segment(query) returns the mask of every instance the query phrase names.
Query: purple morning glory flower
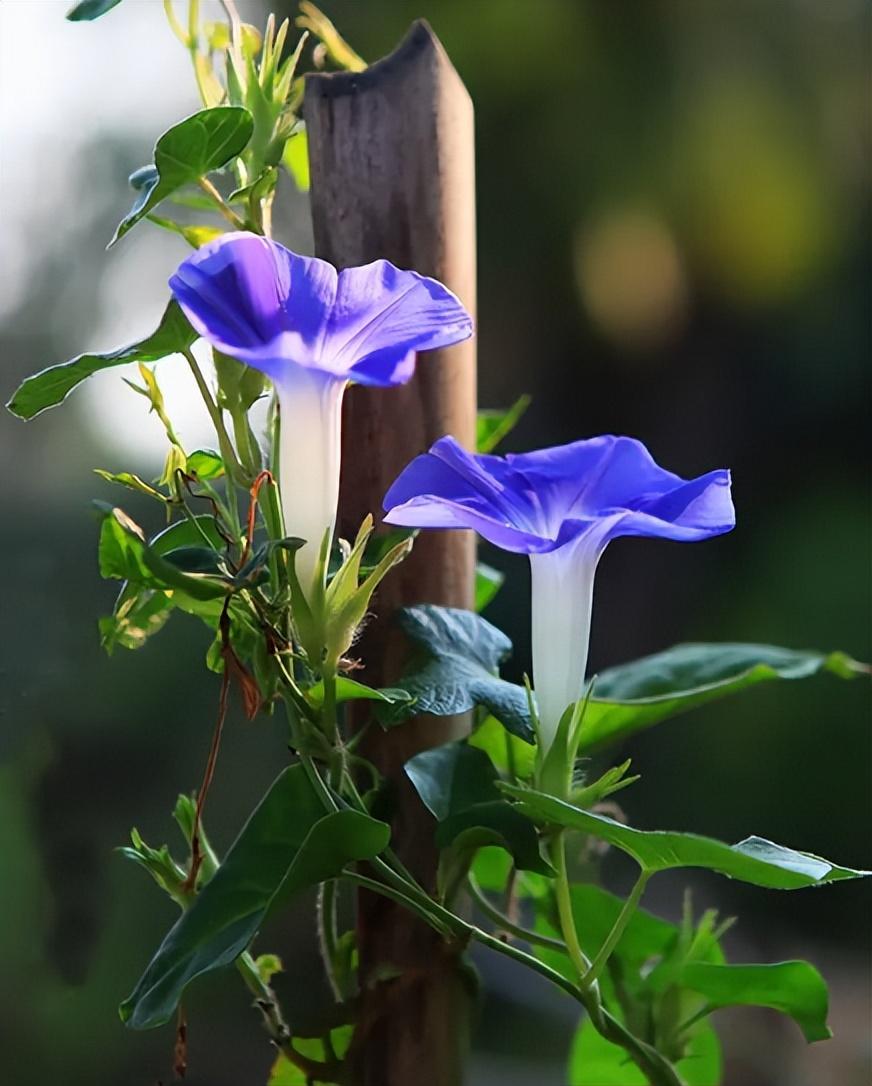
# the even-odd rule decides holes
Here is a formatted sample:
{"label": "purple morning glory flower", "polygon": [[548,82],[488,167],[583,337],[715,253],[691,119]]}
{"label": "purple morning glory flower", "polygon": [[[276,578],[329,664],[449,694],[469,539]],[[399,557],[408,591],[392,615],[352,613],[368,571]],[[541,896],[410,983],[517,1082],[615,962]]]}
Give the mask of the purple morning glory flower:
{"label": "purple morning glory flower", "polygon": [[582,694],[588,648],[594,575],[601,553],[612,539],[626,535],[649,536],[684,541],[702,540],[727,532],[736,525],[728,470],[717,470],[688,481],[658,466],[642,443],[629,437],[602,436],[554,448],[503,457],[470,454],[451,437],[442,438],[405,468],[383,499],[387,523],[418,528],[471,528],[502,549],[529,554],[532,568],[533,673],[542,736],[550,744],[564,710]]}
{"label": "purple morning glory flower", "polygon": [[278,243],[251,233],[229,233],[198,250],[182,263],[170,280],[171,291],[195,330],[216,349],[266,373],[274,383],[281,410],[279,477],[286,531],[309,541],[297,556],[301,581],[312,575],[323,536],[334,527],[339,484],[341,407],[343,392],[350,381],[381,388],[404,383],[413,377],[416,351],[446,347],[472,335],[472,319],[454,294],[437,281],[396,267],[384,260],[340,271],[324,260],[299,256]]}

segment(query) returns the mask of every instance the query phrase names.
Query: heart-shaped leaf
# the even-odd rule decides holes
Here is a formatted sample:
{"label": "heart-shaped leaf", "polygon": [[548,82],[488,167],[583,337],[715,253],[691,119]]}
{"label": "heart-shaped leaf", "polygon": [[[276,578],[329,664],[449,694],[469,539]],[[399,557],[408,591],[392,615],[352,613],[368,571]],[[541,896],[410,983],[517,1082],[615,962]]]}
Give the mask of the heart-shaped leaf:
{"label": "heart-shaped leaf", "polygon": [[138,194],[132,209],[120,222],[110,245],[114,244],[159,203],[185,185],[193,183],[225,165],[244,150],[253,133],[253,119],[246,109],[236,106],[219,106],[198,112],[172,127],[159,138],[154,149],[154,170],[147,174],[137,170]]}
{"label": "heart-shaped leaf", "polygon": [[497,774],[489,759],[483,752],[458,741],[424,751],[406,762],[405,771],[425,805],[440,822],[476,804],[499,800],[501,796],[495,785]]}

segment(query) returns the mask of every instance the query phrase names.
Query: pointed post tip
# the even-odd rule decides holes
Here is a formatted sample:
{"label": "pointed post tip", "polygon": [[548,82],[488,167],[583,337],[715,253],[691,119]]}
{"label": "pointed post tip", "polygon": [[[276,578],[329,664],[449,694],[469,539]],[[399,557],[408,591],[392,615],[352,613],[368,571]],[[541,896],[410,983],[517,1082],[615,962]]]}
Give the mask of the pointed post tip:
{"label": "pointed post tip", "polygon": [[342,97],[380,88],[408,74],[429,57],[438,65],[451,72],[462,83],[442,43],[426,19],[420,18],[412,23],[405,36],[391,53],[376,61],[360,72],[315,72],[305,74],[306,95],[325,99]]}

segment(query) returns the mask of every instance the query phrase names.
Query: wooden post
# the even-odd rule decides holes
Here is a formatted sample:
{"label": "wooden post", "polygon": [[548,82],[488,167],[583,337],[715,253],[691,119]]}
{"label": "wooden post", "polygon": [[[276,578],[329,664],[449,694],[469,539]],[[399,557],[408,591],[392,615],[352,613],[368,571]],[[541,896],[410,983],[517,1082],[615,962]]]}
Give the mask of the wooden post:
{"label": "wooden post", "polygon": [[[343,268],[380,258],[444,281],[474,314],[475,294],[474,150],[472,101],[441,45],[426,23],[417,22],[394,53],[360,73],[308,75],[304,100],[311,168],[311,196],[316,254]],[[352,1052],[357,1086],[453,1086],[460,1082],[467,1011],[456,961],[430,929],[384,898],[362,894],[358,906],[358,946],[361,975],[361,1012]],[[416,377],[407,385],[391,390],[352,388],[346,396],[339,533],[352,539],[365,513],[380,514],[383,494],[406,463],[448,432],[469,448],[474,443],[476,391],[474,340],[419,356]],[[418,537],[411,557],[384,582],[376,595],[375,614],[354,654],[365,662],[364,681],[389,684],[401,670],[405,648],[389,621],[398,606],[422,602],[471,607],[474,576],[474,541],[470,532],[424,532]],[[421,717],[371,741],[367,753],[390,781],[394,800],[393,846],[423,884],[433,888],[435,872],[433,824],[401,770],[411,755],[457,737],[468,727],[466,720]]]}

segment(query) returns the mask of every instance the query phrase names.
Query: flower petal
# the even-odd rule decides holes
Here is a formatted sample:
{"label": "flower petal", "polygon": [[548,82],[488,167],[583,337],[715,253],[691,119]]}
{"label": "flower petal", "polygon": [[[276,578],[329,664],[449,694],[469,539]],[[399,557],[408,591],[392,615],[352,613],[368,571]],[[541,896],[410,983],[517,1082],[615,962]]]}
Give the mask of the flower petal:
{"label": "flower petal", "polygon": [[479,464],[484,460],[495,472],[505,469],[498,457],[476,457],[466,451],[451,437],[444,437],[435,443],[429,452],[415,458],[394,482],[384,498],[385,522],[410,527],[466,528],[478,531],[482,536],[503,549],[524,553],[554,548],[555,542],[536,534],[519,502],[514,502],[513,495]]}
{"label": "flower petal", "polygon": [[731,478],[728,470],[716,470],[686,482],[659,496],[639,502],[637,510],[629,512],[615,530],[611,538],[620,535],[645,535],[681,541],[695,541],[710,538],[729,531],[735,527],[735,511],[731,496]]}
{"label": "flower petal", "polygon": [[298,256],[279,244],[251,233],[229,233],[191,255],[170,279],[170,288],[195,330],[219,350],[275,376],[288,361],[310,366],[319,356],[336,291],[337,273],[326,261]]}
{"label": "flower petal", "polygon": [[608,435],[568,445],[504,457],[468,454],[452,437],[443,438],[404,470],[384,498],[388,522],[418,527],[471,527],[503,549],[535,554],[559,549],[583,537],[599,553],[611,539],[624,535],[652,536],[685,541],[701,540],[723,533],[736,526],[728,471],[715,471],[688,481],[659,467],[642,444],[634,439]]}
{"label": "flower petal", "polygon": [[338,288],[324,343],[324,358],[335,372],[344,372],[358,383],[381,386],[405,383],[414,373],[413,352],[444,347],[468,338],[472,333],[472,320],[456,296],[439,282],[410,271],[402,271],[384,259],[361,267],[345,269],[339,273]]}

